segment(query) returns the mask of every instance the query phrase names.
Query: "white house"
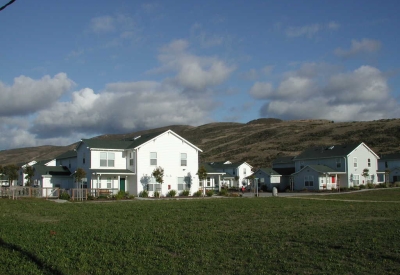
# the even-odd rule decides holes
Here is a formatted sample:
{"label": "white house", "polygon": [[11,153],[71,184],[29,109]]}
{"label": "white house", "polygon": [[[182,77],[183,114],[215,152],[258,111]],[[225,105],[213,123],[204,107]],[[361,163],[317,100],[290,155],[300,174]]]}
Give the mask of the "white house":
{"label": "white house", "polygon": [[[395,182],[400,181],[400,153],[394,153],[390,154],[382,155],[378,161],[378,168],[380,172],[385,173],[387,170],[389,178],[389,182]],[[381,180],[384,181],[384,179]]]}
{"label": "white house", "polygon": [[378,178],[378,161],[379,157],[363,142],[358,144],[339,145],[324,147],[315,147],[304,150],[301,154],[294,158],[296,171],[293,175],[293,190],[299,190],[306,189],[317,190],[330,189],[339,187],[350,187],[368,183],[376,184],[380,182]]}
{"label": "white house", "polygon": [[[77,168],[85,169],[86,177],[82,187],[105,189],[111,189],[129,192],[131,194],[138,195],[144,190],[148,190],[151,197],[158,189],[164,197],[170,190],[182,191],[187,189],[192,193],[196,192],[199,188],[199,183],[197,175],[199,152],[203,151],[172,131],[170,130],[160,133],[154,133],[141,135],[130,140],[126,140],[118,141],[114,140],[92,139],[84,139],[78,144],[76,149],[77,155]],[[159,187],[151,173],[158,167],[164,168],[164,183]]]}
{"label": "white house", "polygon": [[[225,184],[224,180],[227,180],[223,178],[226,174],[227,173],[218,171],[208,163],[203,163],[199,166],[203,166],[207,173],[207,178],[204,180],[199,182],[199,186],[204,192],[205,194],[205,190],[208,190],[221,191],[221,187]],[[229,187],[228,183],[226,186]]]}
{"label": "white house", "polygon": [[55,159],[48,159],[50,160],[34,161],[36,160],[30,161],[31,162],[25,164],[19,165],[18,176],[17,184],[20,186],[26,186],[27,181],[29,181],[26,178],[27,174],[24,173],[26,167],[30,166],[33,167],[36,165],[53,166],[55,166],[56,162]]}
{"label": "white house", "polygon": [[229,187],[240,187],[250,185],[250,181],[246,178],[252,174],[252,166],[245,162],[233,163],[229,161],[223,162],[208,162],[207,164],[211,167],[217,172],[225,172],[223,179],[224,179],[223,184]]}

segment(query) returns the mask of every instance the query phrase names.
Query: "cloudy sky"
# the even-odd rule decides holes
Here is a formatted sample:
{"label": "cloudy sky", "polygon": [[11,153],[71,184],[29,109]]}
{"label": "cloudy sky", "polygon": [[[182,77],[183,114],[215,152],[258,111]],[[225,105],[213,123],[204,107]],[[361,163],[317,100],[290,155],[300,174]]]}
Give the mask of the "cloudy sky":
{"label": "cloudy sky", "polygon": [[[88,0],[18,0],[0,12],[0,150],[43,145],[65,145],[101,134],[123,133],[175,124],[187,124],[195,126],[211,122],[245,122],[262,117],[289,119],[327,119],[337,121],[371,120],[399,117],[400,73],[399,50],[400,4],[398,0],[376,1],[372,0],[254,1],[176,0],[172,1]],[[1,7],[10,0],[0,0]]]}

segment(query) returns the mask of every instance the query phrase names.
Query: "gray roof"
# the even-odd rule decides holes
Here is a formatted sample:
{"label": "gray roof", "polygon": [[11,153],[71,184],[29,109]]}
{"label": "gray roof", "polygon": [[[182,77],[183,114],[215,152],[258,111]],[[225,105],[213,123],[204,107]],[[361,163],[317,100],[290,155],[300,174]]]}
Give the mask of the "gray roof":
{"label": "gray roof", "polygon": [[266,168],[260,168],[255,172],[253,173],[255,174],[259,171],[261,171],[266,174],[271,175],[280,175],[280,174],[276,172],[276,171],[269,167],[264,167]]}
{"label": "gray roof", "polygon": [[216,169],[208,163],[202,163],[200,166],[200,167],[203,166],[208,174],[226,174],[225,172],[221,172]]}
{"label": "gray roof", "polygon": [[56,175],[67,176],[71,175],[71,173],[67,167],[63,166],[53,166],[39,165],[37,163],[34,167],[35,174],[44,175]]}
{"label": "gray roof", "polygon": [[400,160],[400,153],[390,153],[392,154],[387,154],[381,155],[380,160],[384,160],[382,161],[389,160]]}
{"label": "gray roof", "polygon": [[228,164],[224,164],[224,162],[208,162],[208,165],[216,169],[236,168],[243,164],[245,162],[239,162]]}
{"label": "gray roof", "polygon": [[126,169],[91,169],[92,174],[93,173],[102,174],[134,174],[134,172],[130,170]]}
{"label": "gray roof", "polygon": [[348,155],[360,145],[360,143],[356,143],[358,144],[337,145],[327,146],[322,146],[314,147],[307,149],[297,156],[294,160],[309,159],[325,158],[340,157],[344,157]]}
{"label": "gray roof", "polygon": [[295,156],[281,156],[283,157],[279,157],[272,161],[273,164],[277,164],[290,163],[294,163],[294,160]]}
{"label": "gray roof", "polygon": [[72,158],[77,157],[77,153],[76,150],[70,150],[56,157],[56,159],[61,159]]}

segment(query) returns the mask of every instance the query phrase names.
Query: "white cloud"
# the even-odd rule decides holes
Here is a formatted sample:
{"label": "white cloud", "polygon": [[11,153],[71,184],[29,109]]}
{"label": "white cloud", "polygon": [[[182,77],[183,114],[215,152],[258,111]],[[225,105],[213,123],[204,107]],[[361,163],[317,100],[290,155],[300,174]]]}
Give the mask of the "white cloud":
{"label": "white cloud", "polygon": [[155,82],[144,82],[114,83],[108,85],[104,91],[98,94],[88,88],[73,93],[72,102],[59,102],[49,109],[39,112],[32,129],[38,136],[46,138],[67,135],[74,132],[89,133],[120,133],[175,124],[184,124],[197,125],[210,121],[208,113],[213,106],[212,100],[207,97],[192,98],[183,95],[181,91],[169,86]]}
{"label": "white cloud", "polygon": [[336,30],[341,26],[337,23],[332,21],[327,24],[322,24],[318,23],[301,26],[293,26],[286,28],[285,32],[287,36],[292,38],[297,37],[305,36],[309,38],[311,38],[317,34],[319,32],[326,30]]}
{"label": "white cloud", "polygon": [[367,39],[365,38],[359,41],[354,39],[351,42],[351,48],[348,50],[344,50],[340,48],[337,48],[334,52],[337,56],[344,57],[352,57],[359,54],[364,53],[372,53],[378,51],[381,47],[381,42],[377,40]]}
{"label": "white cloud", "polygon": [[12,86],[8,86],[0,81],[0,116],[25,115],[46,108],[57,100],[74,85],[73,81],[67,77],[66,73],[59,73],[53,77],[53,78],[47,75],[39,80],[35,80],[25,76],[16,77]]}
{"label": "white cloud", "polygon": [[[261,98],[267,100],[260,110],[261,116],[278,117],[283,119],[318,118],[340,121],[363,120],[371,120],[392,117],[398,117],[400,113],[399,108],[399,104],[390,93],[387,77],[379,70],[371,66],[362,66],[355,70],[350,72],[337,73],[327,64],[317,64],[313,63],[302,66],[299,70],[287,73],[287,75],[280,83],[276,90],[261,89],[264,88],[257,82],[249,92],[254,97],[258,99]],[[314,69],[319,68],[318,74]],[[261,93],[266,90],[269,92]]]}
{"label": "white cloud", "polygon": [[168,45],[162,48],[158,58],[162,64],[160,67],[152,70],[149,72],[156,73],[162,73],[171,72],[177,75],[169,79],[170,84],[181,86],[184,90],[194,92],[201,92],[211,87],[219,85],[226,80],[235,69],[234,65],[228,65],[223,61],[215,57],[202,57],[191,54],[188,51],[189,43],[185,40],[175,40]]}
{"label": "white cloud", "polygon": [[191,31],[191,35],[195,41],[199,43],[201,47],[206,48],[222,45],[225,39],[223,36],[219,35],[211,34],[207,31],[203,30],[201,25],[196,23],[192,26]]}
{"label": "white cloud", "polygon": [[267,99],[273,97],[273,94],[274,90],[272,84],[270,83],[256,82],[249,91],[250,95],[256,99]]}
{"label": "white cloud", "polygon": [[91,20],[90,24],[90,28],[93,32],[98,33],[102,33],[111,32],[115,30],[115,19],[111,16],[107,16],[101,16],[93,18]]}

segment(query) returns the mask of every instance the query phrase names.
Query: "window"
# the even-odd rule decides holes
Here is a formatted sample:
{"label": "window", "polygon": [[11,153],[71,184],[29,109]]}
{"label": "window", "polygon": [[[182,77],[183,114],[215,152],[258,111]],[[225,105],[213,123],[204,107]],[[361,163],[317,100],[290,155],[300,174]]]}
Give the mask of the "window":
{"label": "window", "polygon": [[372,160],[368,159],[368,167],[371,167],[371,161]]}
{"label": "window", "polygon": [[357,163],[357,159],[355,156],[353,159],[354,167],[358,167]]}
{"label": "window", "polygon": [[101,152],[100,155],[100,167],[114,167],[115,161],[115,153],[108,152]]}
{"label": "window", "polygon": [[158,184],[155,179],[154,177],[151,177],[149,181],[147,187],[149,192],[150,191],[160,191],[161,189],[161,184]]}
{"label": "window", "polygon": [[82,161],[84,165],[85,163],[85,153],[83,153],[83,158]]}
{"label": "window", "polygon": [[178,191],[181,191],[190,189],[191,178],[189,177],[178,177]]}
{"label": "window", "polygon": [[359,175],[353,175],[353,185],[358,186],[359,184]]}
{"label": "window", "polygon": [[181,166],[187,166],[187,154],[185,153],[181,153]]}
{"label": "window", "polygon": [[150,155],[150,165],[155,166],[157,165],[157,153],[155,152],[151,152]]}
{"label": "window", "polygon": [[246,175],[246,168],[243,168],[243,174]]}
{"label": "window", "polygon": [[308,187],[312,187],[314,183],[314,177],[312,176],[305,176],[304,178],[305,186]]}
{"label": "window", "polygon": [[265,179],[264,178],[260,178],[260,183],[264,183],[265,181]]}
{"label": "window", "polygon": [[336,160],[336,166],[337,168],[341,168],[341,160],[342,159],[338,158]]}
{"label": "window", "polygon": [[300,162],[300,169],[303,169],[304,167],[304,162],[302,162],[304,161]]}
{"label": "window", "polygon": [[135,164],[135,156],[134,152],[130,152],[129,159],[129,164],[130,166],[134,166]]}
{"label": "window", "polygon": [[111,185],[112,181],[111,178],[107,178],[107,187],[108,189],[112,188]]}
{"label": "window", "polygon": [[207,187],[210,187],[211,185],[211,181],[210,177],[207,177]]}
{"label": "window", "polygon": [[385,161],[385,168],[388,168],[388,163],[389,162]]}

